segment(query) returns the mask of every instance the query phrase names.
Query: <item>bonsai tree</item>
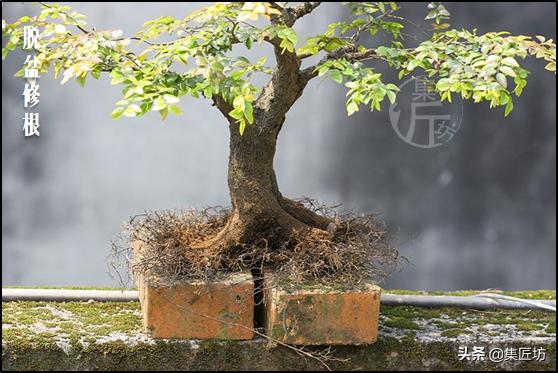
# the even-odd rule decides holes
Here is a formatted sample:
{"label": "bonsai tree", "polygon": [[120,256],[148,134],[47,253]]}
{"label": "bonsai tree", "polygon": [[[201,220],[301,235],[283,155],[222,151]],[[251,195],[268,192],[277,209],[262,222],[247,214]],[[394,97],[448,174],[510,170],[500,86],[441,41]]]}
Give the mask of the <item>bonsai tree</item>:
{"label": "bonsai tree", "polygon": [[[64,5],[42,4],[39,16],[25,16],[13,23],[2,22],[3,37],[7,39],[2,58],[23,45],[25,28],[31,26],[39,29],[39,43],[35,52],[40,72],[53,71],[55,77],[62,76],[62,85],[72,79],[83,85],[88,77],[97,79],[104,73],[111,75],[111,84],[122,86],[123,96],[112,113],[112,118],[144,116],[157,112],[164,119],[170,114],[182,114],[177,102],[185,95],[209,100],[224,116],[230,132],[230,151],[228,179],[232,209],[223,228],[209,239],[197,244],[198,248],[231,247],[263,240],[281,243],[297,233],[328,241],[337,228],[334,221],[281,194],[273,165],[277,139],[287,120],[288,111],[303,94],[309,82],[316,77],[325,76],[347,88],[346,110],[349,116],[360,109],[381,110],[382,103],[396,101],[398,89],[396,84],[385,81],[372,65],[385,64],[398,71],[400,79],[421,70],[436,83],[433,89],[446,101],[457,95],[478,103],[487,101],[492,109],[502,107],[506,116],[513,110],[513,96],[520,96],[526,84],[528,72],[520,63],[528,56],[544,60],[548,71],[555,72],[556,45],[542,36],[533,37],[499,32],[479,34],[474,30],[455,30],[448,24],[450,13],[441,3],[428,3],[426,18],[433,24],[426,39],[418,44],[411,38],[412,47],[407,44],[405,26],[415,25],[398,15],[399,5],[391,2],[343,3],[348,9],[349,16],[329,25],[322,32],[301,41],[294,27],[318,8],[328,6],[319,2],[292,3],[274,2],[231,2],[207,6],[183,18],[164,16],[145,23],[144,28],[132,36],[124,36],[120,30],[100,30],[88,27],[83,16]],[[274,49],[274,61],[251,60],[241,55],[243,49],[254,49],[267,44]],[[370,49],[362,41],[364,34],[376,35],[380,33],[389,36],[390,41]],[[261,86],[255,83],[267,77]]]}

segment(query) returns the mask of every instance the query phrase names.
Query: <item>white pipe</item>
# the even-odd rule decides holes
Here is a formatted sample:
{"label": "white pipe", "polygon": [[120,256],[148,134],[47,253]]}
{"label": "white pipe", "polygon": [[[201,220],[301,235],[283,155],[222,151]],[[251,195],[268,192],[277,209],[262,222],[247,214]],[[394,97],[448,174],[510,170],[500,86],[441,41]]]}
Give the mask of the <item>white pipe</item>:
{"label": "white pipe", "polygon": [[527,300],[511,297],[505,297],[493,294],[481,294],[473,296],[433,296],[411,295],[381,294],[381,301],[382,305],[404,305],[422,307],[454,307],[480,309],[495,309],[499,308],[508,309],[542,309],[556,312],[556,301],[542,300],[537,300],[525,301]]}
{"label": "white pipe", "polygon": [[552,304],[548,304],[538,300],[534,300],[522,299],[503,295],[499,294],[486,293],[482,293],[477,295],[479,297],[485,297],[494,299],[499,300],[499,299],[507,301],[519,302],[537,307],[538,308],[545,309],[551,311],[556,312],[556,306],[555,301],[552,306]]}
{"label": "white pipe", "polygon": [[139,296],[138,291],[101,290],[80,290],[58,289],[33,289],[11,288],[2,288],[2,301],[86,301],[90,300],[103,302],[110,301],[118,302],[139,301]]}
{"label": "white pipe", "polygon": [[[383,293],[381,297],[381,304],[393,306],[401,305],[423,307],[454,307],[480,309],[493,309],[497,308],[512,309],[543,309],[556,312],[556,301],[542,300],[527,300],[499,295],[482,293],[475,296],[438,296],[416,295],[402,295]],[[2,293],[2,301],[86,301],[90,300],[103,302],[108,301],[118,302],[139,301],[139,295],[137,291],[101,290],[80,290],[3,288]]]}

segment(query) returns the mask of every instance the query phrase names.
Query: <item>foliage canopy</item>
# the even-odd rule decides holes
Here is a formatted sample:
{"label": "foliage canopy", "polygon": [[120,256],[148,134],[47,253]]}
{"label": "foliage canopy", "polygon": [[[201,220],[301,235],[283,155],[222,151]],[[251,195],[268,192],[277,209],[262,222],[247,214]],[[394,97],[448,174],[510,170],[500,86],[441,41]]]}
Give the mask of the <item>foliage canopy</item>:
{"label": "foliage canopy", "polygon": [[[121,85],[123,96],[112,113],[113,118],[140,116],[156,110],[164,119],[169,113],[179,115],[182,111],[177,105],[180,97],[186,95],[224,101],[230,108],[228,115],[237,122],[241,134],[247,125],[254,125],[254,108],[264,89],[253,82],[256,74],[272,76],[286,67],[288,61],[298,61],[298,67],[306,59],[318,61],[297,73],[308,81],[316,76],[326,76],[348,88],[346,106],[349,116],[363,106],[379,111],[384,100],[395,101],[398,90],[396,84],[383,82],[381,75],[365,61],[380,59],[399,72],[399,79],[421,69],[436,82],[435,89],[443,100],[451,101],[454,94],[477,102],[488,101],[491,107],[504,106],[506,116],[513,108],[513,96],[520,96],[527,82],[528,71],[519,63],[529,55],[546,61],[546,69],[555,72],[556,47],[554,41],[541,36],[510,35],[507,31],[478,34],[476,30],[454,30],[449,23],[450,14],[440,2],[429,3],[426,18],[433,22],[427,38],[416,46],[407,46],[412,37],[404,27],[415,24],[398,15],[399,5],[393,2],[342,3],[348,8],[349,17],[328,25],[323,33],[301,40],[294,28],[296,22],[320,6],[320,2],[293,3],[231,2],[207,6],[183,18],[164,16],[145,23],[143,29],[128,38],[119,30],[97,30],[86,25],[85,16],[74,11],[68,5],[42,4],[39,16],[25,16],[10,24],[2,19],[2,32],[7,41],[2,52],[3,59],[12,51],[22,46],[25,26],[39,27],[40,43],[36,53],[41,73],[52,69],[55,77],[62,75],[62,85],[73,78],[83,85],[89,76],[97,79],[103,73],[110,73],[112,85]],[[240,46],[249,49],[264,43],[272,44],[276,55],[275,65],[269,64],[265,57],[252,61],[241,55],[235,47]],[[370,48],[361,41],[366,33],[374,36],[380,33],[388,35],[390,40],[386,45]]]}

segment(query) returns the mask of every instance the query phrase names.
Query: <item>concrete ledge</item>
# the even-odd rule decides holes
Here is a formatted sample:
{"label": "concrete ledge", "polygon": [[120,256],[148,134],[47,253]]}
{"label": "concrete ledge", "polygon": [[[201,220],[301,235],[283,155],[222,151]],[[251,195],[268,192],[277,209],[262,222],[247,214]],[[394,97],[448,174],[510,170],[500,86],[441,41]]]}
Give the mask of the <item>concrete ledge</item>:
{"label": "concrete ledge", "polygon": [[[2,306],[2,368],[6,370],[118,370],[309,370],[326,369],[318,362],[309,358],[304,358],[284,347],[270,347],[266,340],[238,341],[165,341],[152,339],[142,332],[141,312],[139,302],[64,302],[5,302]],[[334,357],[350,361],[332,361],[327,363],[335,370],[485,370],[556,370],[556,317],[554,313],[522,310],[478,311],[450,308],[434,309],[400,306],[394,307],[382,306],[378,342],[372,345],[334,347]],[[543,348],[546,354],[544,361],[521,361],[514,359],[503,363],[491,362],[487,355],[483,361],[458,361],[458,349],[465,346],[492,349],[523,349]]]}

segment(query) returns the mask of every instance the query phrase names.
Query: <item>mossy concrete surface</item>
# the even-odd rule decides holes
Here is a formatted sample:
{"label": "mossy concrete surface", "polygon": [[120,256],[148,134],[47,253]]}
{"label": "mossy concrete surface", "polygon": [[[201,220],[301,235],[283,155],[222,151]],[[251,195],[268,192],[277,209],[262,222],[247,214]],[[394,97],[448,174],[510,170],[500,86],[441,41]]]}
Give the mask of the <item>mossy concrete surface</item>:
{"label": "mossy concrete surface", "polygon": [[[2,306],[2,370],[217,370],[310,370],[325,369],[324,365],[312,358],[304,357],[283,346],[273,346],[264,339],[248,341],[195,341],[153,340],[143,333],[139,302],[115,303],[83,302],[4,302]],[[400,306],[394,307],[383,306],[381,311],[378,343],[371,345],[333,347],[333,360],[325,362],[334,370],[551,370],[556,369],[556,317],[554,313],[522,310],[477,311],[453,308],[433,309]],[[522,361],[514,358],[515,354],[510,353],[511,358],[502,363],[489,361],[488,352],[495,348],[514,350],[543,348],[545,352],[545,359]],[[483,361],[459,361],[459,347],[485,347],[487,355]],[[555,291],[509,292],[505,294],[526,298],[555,299]],[[308,351],[321,351],[320,347],[307,348]]]}

